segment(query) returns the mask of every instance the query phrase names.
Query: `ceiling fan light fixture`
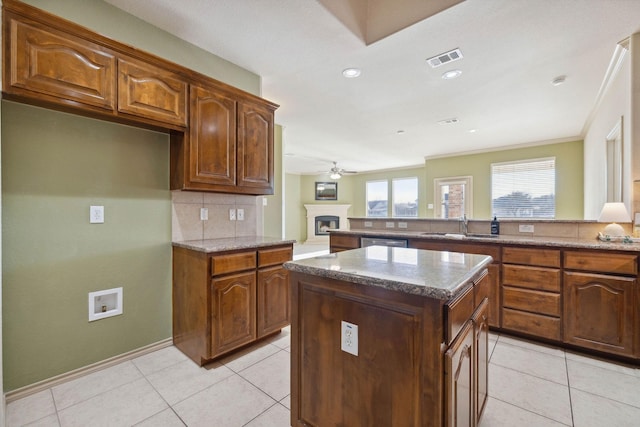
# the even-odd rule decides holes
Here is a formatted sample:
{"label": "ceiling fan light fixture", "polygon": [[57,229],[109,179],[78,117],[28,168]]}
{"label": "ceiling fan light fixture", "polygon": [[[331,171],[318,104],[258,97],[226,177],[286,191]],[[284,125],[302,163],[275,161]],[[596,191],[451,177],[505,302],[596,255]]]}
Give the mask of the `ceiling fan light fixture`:
{"label": "ceiling fan light fixture", "polygon": [[342,175],[340,173],[336,172],[332,172],[330,175],[331,180],[332,179],[336,179],[334,180],[340,179]]}
{"label": "ceiling fan light fixture", "polygon": [[361,70],[357,68],[347,68],[342,71],[343,76],[346,78],[356,78],[360,76],[361,74]]}
{"label": "ceiling fan light fixture", "polygon": [[459,77],[462,73],[462,71],[458,69],[453,69],[455,70],[449,70],[442,74],[442,79],[447,80],[455,79],[455,78]]}

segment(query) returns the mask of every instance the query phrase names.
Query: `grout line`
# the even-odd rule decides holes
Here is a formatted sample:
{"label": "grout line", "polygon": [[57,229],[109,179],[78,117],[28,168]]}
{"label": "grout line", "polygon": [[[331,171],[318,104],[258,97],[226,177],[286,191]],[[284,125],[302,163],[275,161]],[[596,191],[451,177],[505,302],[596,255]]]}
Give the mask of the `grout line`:
{"label": "grout line", "polygon": [[569,403],[571,415],[572,425],[575,426],[575,420],[573,406],[571,390],[571,384],[569,374],[568,360],[566,356],[566,351],[565,354],[565,371],[567,379],[568,390],[569,398]]}
{"label": "grout line", "polygon": [[514,404],[497,398],[493,396],[489,396],[493,399],[501,402],[508,405],[512,406],[530,413],[535,415],[549,420],[554,422],[555,423],[566,426],[571,427],[574,425],[570,426],[550,417],[536,412],[531,410]]}

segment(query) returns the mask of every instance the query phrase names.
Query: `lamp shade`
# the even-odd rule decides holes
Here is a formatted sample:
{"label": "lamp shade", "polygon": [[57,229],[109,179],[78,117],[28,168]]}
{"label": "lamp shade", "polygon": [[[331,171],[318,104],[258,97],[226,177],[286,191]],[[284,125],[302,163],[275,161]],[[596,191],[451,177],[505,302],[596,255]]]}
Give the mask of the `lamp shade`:
{"label": "lamp shade", "polygon": [[603,207],[599,217],[598,222],[611,223],[616,222],[627,223],[631,222],[630,216],[624,204],[620,202],[613,202],[609,203],[605,203]]}

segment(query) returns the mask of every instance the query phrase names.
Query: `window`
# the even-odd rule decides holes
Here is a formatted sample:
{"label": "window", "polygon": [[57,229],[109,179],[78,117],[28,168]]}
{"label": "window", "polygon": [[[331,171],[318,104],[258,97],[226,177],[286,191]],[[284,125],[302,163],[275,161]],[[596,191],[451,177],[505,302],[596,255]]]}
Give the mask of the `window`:
{"label": "window", "polygon": [[388,217],[388,181],[385,180],[381,181],[366,181],[366,204],[367,202],[366,213],[367,217]]}
{"label": "window", "polygon": [[501,218],[555,218],[555,158],[527,160],[517,162],[495,163],[491,165],[492,187],[492,202],[493,214]]}
{"label": "window", "polygon": [[466,214],[468,218],[473,216],[472,208],[473,204],[472,197],[472,176],[463,176],[461,177],[456,177],[438,178],[434,180],[435,190],[434,188],[435,200],[435,217],[445,219],[452,218],[456,219],[461,217]]}
{"label": "window", "polygon": [[393,179],[392,184],[393,206],[393,217],[418,217],[418,181],[416,177],[412,177],[410,178],[405,178]]}

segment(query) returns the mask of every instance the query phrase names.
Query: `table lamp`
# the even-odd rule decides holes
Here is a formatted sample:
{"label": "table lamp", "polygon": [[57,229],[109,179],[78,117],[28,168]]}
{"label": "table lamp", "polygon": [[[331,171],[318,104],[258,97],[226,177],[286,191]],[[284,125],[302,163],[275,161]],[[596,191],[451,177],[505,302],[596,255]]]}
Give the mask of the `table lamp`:
{"label": "table lamp", "polygon": [[605,203],[598,219],[598,222],[611,223],[604,228],[602,235],[607,235],[613,237],[623,236],[627,235],[621,225],[617,224],[618,222],[623,223],[627,223],[631,222],[631,219],[624,204],[620,202],[613,202],[609,203]]}

